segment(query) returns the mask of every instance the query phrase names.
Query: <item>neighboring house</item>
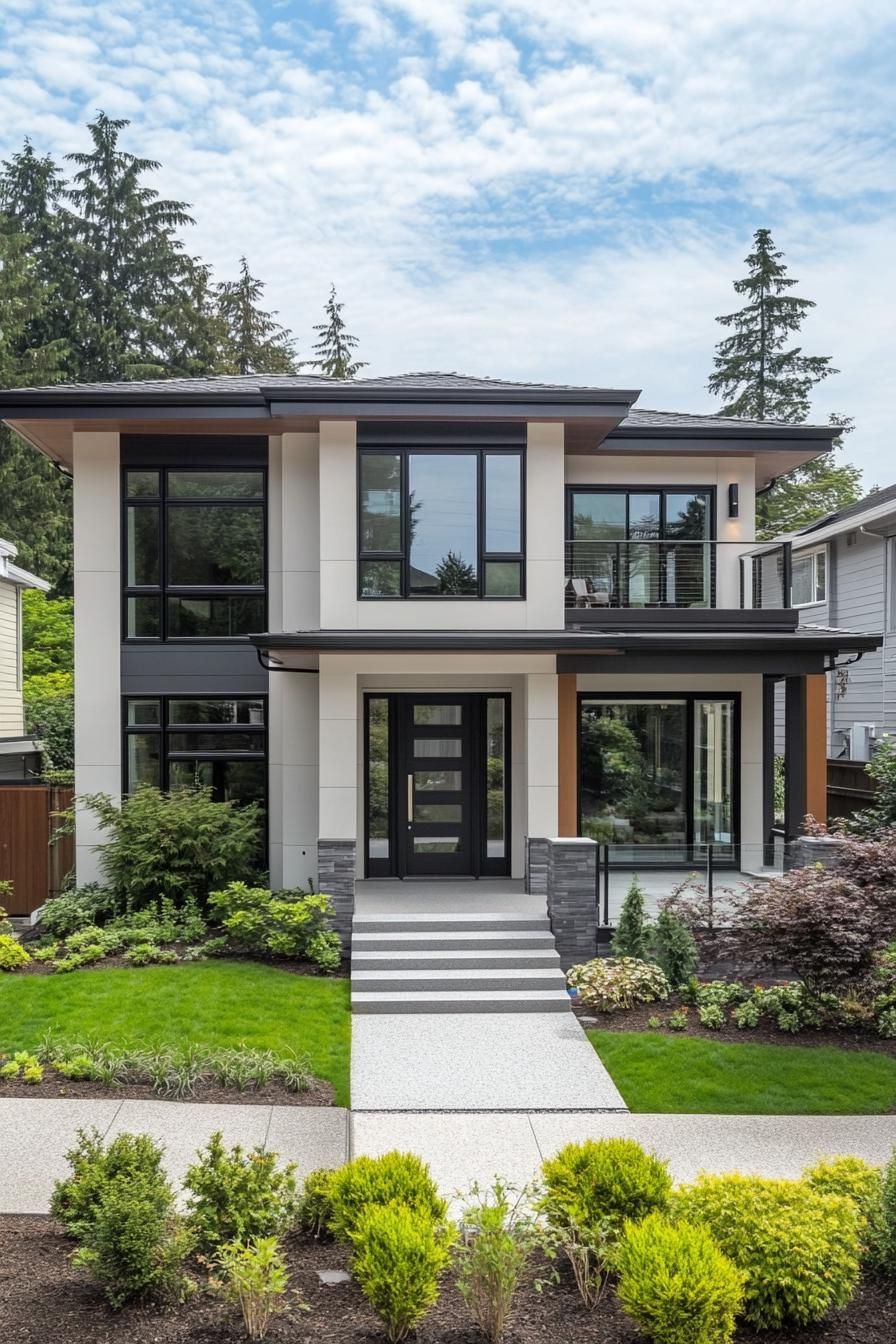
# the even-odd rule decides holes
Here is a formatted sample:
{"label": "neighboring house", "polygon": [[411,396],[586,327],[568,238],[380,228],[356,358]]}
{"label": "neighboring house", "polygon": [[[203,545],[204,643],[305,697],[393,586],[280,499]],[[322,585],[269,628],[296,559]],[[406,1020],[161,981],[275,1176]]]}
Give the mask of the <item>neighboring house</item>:
{"label": "neighboring house", "polygon": [[29,588],[47,591],[51,585],[16,565],[17,548],[10,542],[0,538],[0,783],[26,781],[39,775],[41,764],[41,745],[25,735],[22,674],[22,591]]}
{"label": "neighboring house", "polygon": [[822,518],[792,538],[792,597],[803,625],[845,626],[854,631],[882,631],[882,647],[864,652],[858,660],[831,673],[828,679],[828,716],[829,756],[866,761],[883,733],[896,733],[896,651],[893,639],[896,605],[896,486],[890,486]]}
{"label": "neighboring house", "polygon": [[[807,810],[824,815],[825,669],[881,643],[875,633],[797,629],[797,616],[743,558],[754,548],[755,490],[829,448],[837,429],[638,410],[637,392],[420,374],[345,382],[312,376],[238,377],[23,389],[0,393],[5,423],[74,474],[76,784],[79,793],[206,782],[218,798],[257,799],[265,808],[271,881],[276,886],[316,881],[350,906],[356,877],[521,876],[546,838],[588,836],[642,862],[686,869],[711,844],[719,864],[756,866],[771,833],[775,683],[784,682],[788,709],[788,830],[794,834]],[[95,877],[97,833],[82,815],[76,840],[79,879]]]}

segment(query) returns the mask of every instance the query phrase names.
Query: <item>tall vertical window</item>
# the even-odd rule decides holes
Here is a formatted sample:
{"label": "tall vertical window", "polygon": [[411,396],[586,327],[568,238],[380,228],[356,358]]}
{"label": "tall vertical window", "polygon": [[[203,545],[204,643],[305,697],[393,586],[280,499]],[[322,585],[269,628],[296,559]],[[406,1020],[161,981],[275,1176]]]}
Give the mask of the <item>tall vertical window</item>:
{"label": "tall vertical window", "polygon": [[234,697],[218,698],[185,696],[147,697],[126,699],[124,730],[125,791],[131,792],[141,784],[150,784],[165,790],[199,786],[210,787],[216,801],[255,802],[265,804],[267,789],[265,697]]}
{"label": "tall vertical window", "polygon": [[238,637],[264,628],[266,571],[265,478],[264,470],[178,469],[128,469],[124,473],[125,515],[125,607],[124,630],[126,639],[213,639]]}
{"label": "tall vertical window", "polygon": [[449,451],[402,449],[388,451],[361,449],[359,464],[359,596],[363,598],[417,597],[520,598],[524,591],[523,487],[523,453],[518,449],[460,449]]}
{"label": "tall vertical window", "polygon": [[672,864],[689,862],[709,844],[721,861],[736,858],[737,701],[734,697],[687,695],[672,697],[625,696],[601,697],[586,694],[580,697],[580,833],[611,847],[611,859]]}

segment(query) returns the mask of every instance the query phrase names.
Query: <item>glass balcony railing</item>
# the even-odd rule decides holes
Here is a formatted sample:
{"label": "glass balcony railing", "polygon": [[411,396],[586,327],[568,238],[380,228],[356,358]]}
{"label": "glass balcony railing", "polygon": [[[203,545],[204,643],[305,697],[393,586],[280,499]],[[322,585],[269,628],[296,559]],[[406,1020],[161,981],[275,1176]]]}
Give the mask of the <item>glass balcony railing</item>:
{"label": "glass balcony railing", "polygon": [[617,541],[583,540],[565,542],[565,606],[580,611],[650,608],[713,608],[780,609],[792,607],[790,542],[755,544],[710,540],[637,540]]}

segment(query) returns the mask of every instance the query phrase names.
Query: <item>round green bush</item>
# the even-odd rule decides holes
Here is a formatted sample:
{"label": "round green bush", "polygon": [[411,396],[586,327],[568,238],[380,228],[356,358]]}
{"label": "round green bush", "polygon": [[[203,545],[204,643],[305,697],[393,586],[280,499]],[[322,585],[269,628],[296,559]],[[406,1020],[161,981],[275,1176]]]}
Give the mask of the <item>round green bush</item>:
{"label": "round green bush", "polygon": [[859,1280],[860,1243],[858,1214],[854,1202],[839,1195],[820,1193],[805,1181],[763,1179],[735,1173],[721,1176],[701,1175],[694,1184],[677,1190],[673,1204],[674,1213],[688,1222],[705,1225],[718,1247],[746,1276],[743,1318],[759,1329],[778,1329],[790,1324],[807,1325],[821,1320],[831,1308],[847,1305]]}
{"label": "round green bush", "polygon": [[401,1344],[437,1299],[440,1275],[448,1265],[455,1230],[452,1224],[436,1224],[401,1202],[370,1204],[361,1210],[350,1235],[353,1247],[352,1270],[356,1282],[383,1320],[390,1344]]}
{"label": "round green bush", "polygon": [[393,1202],[403,1203],[418,1216],[432,1223],[443,1222],[447,1215],[447,1203],[439,1195],[426,1164],[414,1154],[392,1151],[377,1157],[359,1156],[335,1171],[328,1193],[330,1208],[326,1229],[338,1240],[348,1241],[363,1211],[370,1205],[383,1205]]}
{"label": "round green bush", "polygon": [[540,1206],[553,1227],[561,1229],[572,1227],[589,1228],[605,1225],[618,1232],[625,1220],[638,1221],[650,1213],[665,1210],[671,1194],[671,1180],[665,1163],[631,1139],[609,1138],[568,1144],[543,1163],[542,1174],[545,1190]]}
{"label": "round green bush", "polygon": [[803,1177],[817,1192],[843,1196],[852,1200],[858,1210],[858,1226],[865,1254],[871,1254],[879,1236],[882,1213],[883,1173],[879,1167],[874,1166],[855,1156],[844,1156],[822,1160],[803,1171]]}
{"label": "round green bush", "polygon": [[622,1306],[646,1336],[658,1344],[728,1344],[743,1300],[744,1275],[716,1246],[707,1230],[654,1213],[637,1223],[627,1222],[613,1260],[619,1276],[618,1293]]}

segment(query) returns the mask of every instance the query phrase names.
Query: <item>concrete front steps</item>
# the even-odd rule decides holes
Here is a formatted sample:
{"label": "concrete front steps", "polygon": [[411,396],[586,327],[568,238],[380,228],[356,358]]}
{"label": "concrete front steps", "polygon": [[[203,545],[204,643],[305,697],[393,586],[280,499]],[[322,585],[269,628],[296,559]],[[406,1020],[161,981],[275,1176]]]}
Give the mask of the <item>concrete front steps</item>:
{"label": "concrete front steps", "polygon": [[481,913],[477,915],[441,913],[355,917],[352,935],[351,1000],[354,1013],[408,1014],[453,1013],[563,1012],[570,1010],[565,980],[547,917]]}

